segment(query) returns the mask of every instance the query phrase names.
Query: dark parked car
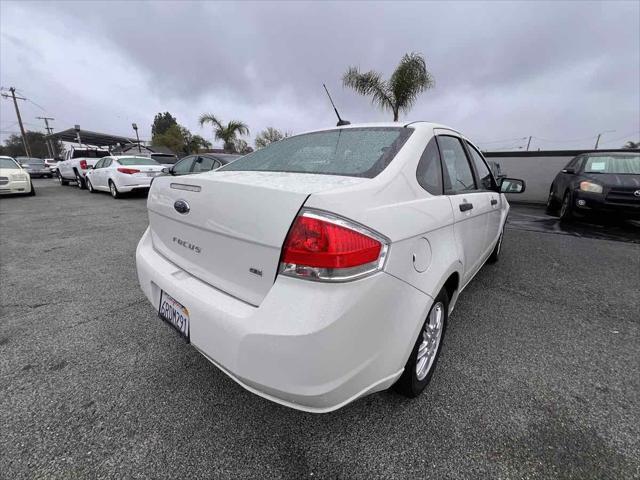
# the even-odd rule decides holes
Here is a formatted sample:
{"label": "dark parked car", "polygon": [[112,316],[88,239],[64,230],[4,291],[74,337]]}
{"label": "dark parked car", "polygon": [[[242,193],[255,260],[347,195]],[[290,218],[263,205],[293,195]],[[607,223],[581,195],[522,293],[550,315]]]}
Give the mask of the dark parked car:
{"label": "dark parked car", "polygon": [[223,154],[204,153],[198,154],[190,155],[181,159],[171,167],[163,169],[164,173],[172,175],[184,175],[204,172],[216,169],[234,161],[242,156],[237,154]]}
{"label": "dark parked car", "polygon": [[16,159],[21,166],[29,173],[32,178],[37,177],[45,177],[52,178],[53,174],[49,167],[43,159],[30,157],[16,157]]}
{"label": "dark parked car", "polygon": [[603,152],[583,154],[573,158],[555,178],[550,189],[547,205],[547,212],[554,213],[559,212],[561,220],[566,221],[585,214],[598,213],[619,214],[625,218],[640,219],[640,152]]}

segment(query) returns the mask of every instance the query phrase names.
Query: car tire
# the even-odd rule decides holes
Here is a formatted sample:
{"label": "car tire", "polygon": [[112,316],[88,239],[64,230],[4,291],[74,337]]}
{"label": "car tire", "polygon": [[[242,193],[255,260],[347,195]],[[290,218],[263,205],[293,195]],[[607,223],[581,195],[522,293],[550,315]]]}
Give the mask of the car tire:
{"label": "car tire", "polygon": [[436,297],[424,322],[405,366],[402,374],[393,387],[398,393],[411,398],[417,397],[428,385],[434,373],[441,350],[447,325],[449,298],[444,288]]}
{"label": "car tire", "polygon": [[571,222],[574,218],[573,204],[571,192],[567,191],[563,197],[563,201],[560,208],[560,222]]}
{"label": "car tire", "polygon": [[75,175],[75,180],[79,189],[85,189],[85,182],[82,178],[80,174],[76,172]]}
{"label": "car tire", "polygon": [[494,263],[498,262],[501,251],[501,246],[503,241],[504,231],[504,225],[503,228],[501,232],[497,242],[494,248],[487,261],[490,263]]}
{"label": "car tire", "polygon": [[67,186],[69,183],[69,181],[64,179],[58,170],[57,175],[58,179],[61,185],[63,186]]}
{"label": "car tire", "polygon": [[92,193],[96,193],[96,191],[93,187],[89,178],[86,178],[86,186],[89,192]]}
{"label": "car tire", "polygon": [[26,194],[29,196],[36,196],[36,192],[33,185],[32,181],[30,181],[30,192]]}
{"label": "car tire", "polygon": [[550,215],[556,215],[558,210],[558,206],[553,193],[553,189],[551,189],[547,200],[546,209],[546,213]]}
{"label": "car tire", "polygon": [[109,180],[109,188],[111,195],[114,199],[117,199],[122,198],[122,194],[118,191],[116,186],[114,182],[111,180]]}

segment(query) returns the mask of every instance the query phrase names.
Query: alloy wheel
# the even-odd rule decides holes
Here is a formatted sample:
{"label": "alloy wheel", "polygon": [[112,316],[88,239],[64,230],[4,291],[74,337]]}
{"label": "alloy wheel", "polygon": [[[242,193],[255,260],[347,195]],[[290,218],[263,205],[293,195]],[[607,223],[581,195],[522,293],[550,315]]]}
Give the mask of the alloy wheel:
{"label": "alloy wheel", "polygon": [[437,302],[432,308],[429,314],[427,321],[422,332],[422,341],[418,349],[416,364],[416,376],[419,381],[423,380],[427,375],[431,368],[436,357],[443,331],[444,307],[443,302]]}
{"label": "alloy wheel", "polygon": [[113,198],[116,198],[117,196],[117,191],[114,183],[112,182],[111,181],[109,185],[110,191],[110,192]]}

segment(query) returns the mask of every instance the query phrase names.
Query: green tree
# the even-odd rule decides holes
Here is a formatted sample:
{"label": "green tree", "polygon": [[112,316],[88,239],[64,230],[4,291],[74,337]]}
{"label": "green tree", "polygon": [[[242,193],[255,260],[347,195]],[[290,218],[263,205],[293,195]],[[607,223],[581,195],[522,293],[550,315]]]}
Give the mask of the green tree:
{"label": "green tree", "polygon": [[167,147],[177,155],[182,155],[185,150],[185,135],[182,127],[177,124],[171,126],[163,133],[155,134],[152,139],[152,145]]}
{"label": "green tree", "polygon": [[291,135],[287,132],[283,133],[273,127],[268,127],[262,131],[256,136],[255,143],[255,147],[259,149],[265,147],[271,143],[279,141]]}
{"label": "green tree", "polygon": [[235,153],[239,153],[240,154],[245,155],[254,151],[254,149],[248,145],[248,144],[245,140],[241,139],[236,139],[234,142],[234,149]]}
{"label": "green tree", "polygon": [[178,125],[176,118],[172,116],[168,111],[163,113],[159,113],[155,115],[152,127],[152,137],[159,135],[165,134],[169,128],[175,125]]}
{"label": "green tree", "polygon": [[231,153],[237,152],[236,145],[239,135],[249,135],[249,129],[247,125],[241,121],[233,120],[225,124],[212,114],[202,114],[199,119],[200,125],[203,126],[208,123],[213,125],[214,136],[215,140],[222,140],[224,144],[224,150]]}
{"label": "green tree", "polygon": [[[27,131],[25,135],[29,146],[32,157],[43,158],[49,158],[50,156],[46,143],[44,133],[33,131]],[[26,154],[21,135],[17,134],[13,134],[5,140],[5,145],[0,147],[0,155],[15,157],[20,156],[26,156]],[[61,156],[64,151],[64,145],[59,141],[51,141],[56,150],[57,156]]]}
{"label": "green tree", "polygon": [[623,148],[628,149],[639,149],[640,147],[640,142],[627,141]]}
{"label": "green tree", "polygon": [[187,143],[188,150],[189,150],[188,154],[195,153],[199,153],[203,149],[210,149],[212,146],[211,142],[208,141],[201,136],[193,133],[190,137]]}
{"label": "green tree", "polygon": [[383,80],[380,73],[373,71],[360,73],[358,67],[350,67],[343,77],[343,85],[351,88],[363,96],[372,96],[372,103],[377,105],[384,110],[390,110],[393,114],[393,120],[398,122],[399,112],[407,113],[414,104],[420,93],[427,89],[434,87],[435,82],[431,74],[426,68],[426,63],[423,56],[417,53],[404,54],[396,69],[388,80]]}

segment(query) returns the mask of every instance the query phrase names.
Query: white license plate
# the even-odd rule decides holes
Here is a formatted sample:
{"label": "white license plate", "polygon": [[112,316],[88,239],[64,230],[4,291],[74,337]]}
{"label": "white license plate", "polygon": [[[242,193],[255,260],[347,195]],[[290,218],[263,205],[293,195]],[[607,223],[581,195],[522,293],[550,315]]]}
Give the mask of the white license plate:
{"label": "white license plate", "polygon": [[160,303],[158,313],[159,317],[168,323],[173,327],[189,342],[190,336],[189,313],[186,307],[178,302],[165,292],[161,291]]}

